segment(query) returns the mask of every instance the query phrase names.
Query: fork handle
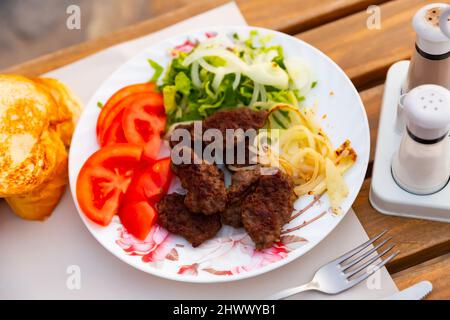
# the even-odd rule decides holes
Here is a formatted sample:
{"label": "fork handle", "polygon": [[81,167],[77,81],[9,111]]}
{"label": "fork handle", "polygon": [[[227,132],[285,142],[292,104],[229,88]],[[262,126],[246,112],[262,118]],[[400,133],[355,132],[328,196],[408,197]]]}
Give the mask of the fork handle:
{"label": "fork handle", "polygon": [[283,290],[275,294],[268,298],[270,300],[281,300],[301,292],[317,289],[315,285],[312,283],[308,283],[303,285]]}

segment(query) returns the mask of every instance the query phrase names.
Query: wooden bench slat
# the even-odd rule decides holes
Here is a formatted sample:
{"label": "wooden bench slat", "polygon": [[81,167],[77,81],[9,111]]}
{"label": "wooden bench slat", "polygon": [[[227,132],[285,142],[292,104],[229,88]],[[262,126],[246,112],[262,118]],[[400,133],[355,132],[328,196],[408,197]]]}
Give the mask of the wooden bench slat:
{"label": "wooden bench slat", "polygon": [[398,273],[393,274],[393,278],[399,289],[404,289],[420,281],[427,280],[433,284],[433,292],[426,297],[427,300],[434,299],[449,299],[450,295],[450,254],[447,254],[410,268]]}
{"label": "wooden bench slat", "polygon": [[60,50],[17,65],[0,71],[0,73],[14,73],[32,77],[37,76],[71,63],[114,45],[146,35],[209,10],[230,1],[228,0],[199,0],[159,16],[156,18],[144,21],[119,30],[98,38],[87,41],[83,43],[68,47]]}
{"label": "wooden bench slat", "polygon": [[[239,0],[238,4],[244,16],[250,24],[288,32],[299,32],[344,16],[365,8],[371,3],[380,3],[387,0],[349,0],[345,1],[325,0],[320,1],[312,0],[299,1],[295,0],[288,0],[284,5],[275,5],[269,0]],[[30,76],[36,76],[70,63],[118,43],[136,38],[155,31],[228,2],[227,0],[203,0],[193,2],[187,5],[180,4],[179,8],[154,18],[122,29],[104,36],[45,55],[18,65],[3,70],[4,73],[17,73]]]}
{"label": "wooden bench slat", "polygon": [[364,11],[330,23],[297,35],[300,38],[320,49],[340,65],[358,88],[381,82],[385,77],[387,70],[394,62],[410,58],[413,50],[415,34],[411,25],[412,17],[418,9],[429,2],[425,0],[395,0],[381,5],[381,30],[368,30],[366,23],[369,15]]}
{"label": "wooden bench slat", "polygon": [[384,85],[379,85],[360,92],[360,95],[365,107],[369,123],[371,139],[371,143],[370,162],[374,160],[375,151],[379,119],[384,88]]}
{"label": "wooden bench slat", "polygon": [[285,0],[281,3],[277,4],[272,0],[237,0],[237,3],[249,25],[258,26],[277,30],[291,34],[298,33],[307,30],[365,9],[370,5],[375,5],[388,1],[386,0],[348,0],[344,1],[328,0],[323,0],[319,1],[315,0]]}

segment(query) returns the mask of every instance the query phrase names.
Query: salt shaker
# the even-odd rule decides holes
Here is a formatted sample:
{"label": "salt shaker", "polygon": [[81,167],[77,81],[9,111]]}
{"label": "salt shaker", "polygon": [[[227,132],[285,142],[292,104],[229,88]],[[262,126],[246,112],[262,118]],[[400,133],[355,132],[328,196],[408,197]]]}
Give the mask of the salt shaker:
{"label": "salt shaker", "polygon": [[392,161],[392,174],[398,185],[407,191],[416,194],[422,195],[435,193],[445,187],[450,177],[450,159],[449,144],[450,116],[450,91],[443,87],[435,85],[422,85],[411,90],[403,99],[403,115],[405,119],[406,126],[399,149],[395,154]]}
{"label": "salt shaker", "polygon": [[442,3],[432,3],[421,8],[415,15],[413,19],[413,27],[417,34],[415,50],[412,57],[408,72],[408,75],[403,87],[403,93],[406,93],[418,86],[424,84],[436,84],[444,87],[450,90],[450,34],[448,17],[450,13],[450,6]]}

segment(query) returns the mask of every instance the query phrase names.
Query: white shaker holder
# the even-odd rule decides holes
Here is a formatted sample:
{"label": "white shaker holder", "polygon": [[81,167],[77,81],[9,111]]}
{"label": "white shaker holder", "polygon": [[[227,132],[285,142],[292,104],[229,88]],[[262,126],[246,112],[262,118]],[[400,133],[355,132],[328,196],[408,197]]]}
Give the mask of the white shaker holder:
{"label": "white shaker holder", "polygon": [[[402,61],[393,65],[388,71],[380,115],[376,151],[369,198],[372,205],[376,210],[384,214],[420,218],[432,220],[450,222],[450,186],[445,178],[446,172],[439,172],[431,170],[436,175],[432,177],[422,173],[427,169],[417,167],[417,163],[423,163],[423,158],[416,163],[409,162],[402,165],[395,165],[398,184],[393,176],[392,169],[393,162],[397,161],[395,157],[401,146],[407,125],[415,136],[425,140],[437,139],[448,131],[448,120],[449,98],[447,89],[434,86],[420,86],[424,88],[418,90],[412,89],[410,95],[401,100],[401,88],[407,76],[409,61]],[[434,164],[446,168],[439,160],[447,161],[447,171],[450,160],[448,155],[440,158],[432,157]],[[440,143],[447,143],[444,149],[450,148],[448,134]],[[427,103],[417,104],[417,99]],[[403,146],[407,152],[410,146]],[[398,104],[402,100],[403,107]]]}

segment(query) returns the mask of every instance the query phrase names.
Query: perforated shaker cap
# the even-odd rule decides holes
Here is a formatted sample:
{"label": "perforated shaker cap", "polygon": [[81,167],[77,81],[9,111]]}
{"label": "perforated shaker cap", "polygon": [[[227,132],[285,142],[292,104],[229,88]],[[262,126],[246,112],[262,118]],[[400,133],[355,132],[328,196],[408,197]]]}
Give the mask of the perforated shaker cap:
{"label": "perforated shaker cap", "polygon": [[421,8],[415,15],[413,19],[413,27],[417,34],[417,38],[416,42],[418,47],[425,52],[434,55],[439,55],[444,54],[450,51],[450,40],[441,30],[439,26],[439,21],[440,13],[449,5],[442,3],[432,3]]}
{"label": "perforated shaker cap", "polygon": [[423,85],[415,88],[406,95],[403,101],[405,118],[407,127],[412,134],[421,139],[426,140],[432,140],[440,138],[449,133],[450,127],[450,91],[443,87],[436,85]]}

